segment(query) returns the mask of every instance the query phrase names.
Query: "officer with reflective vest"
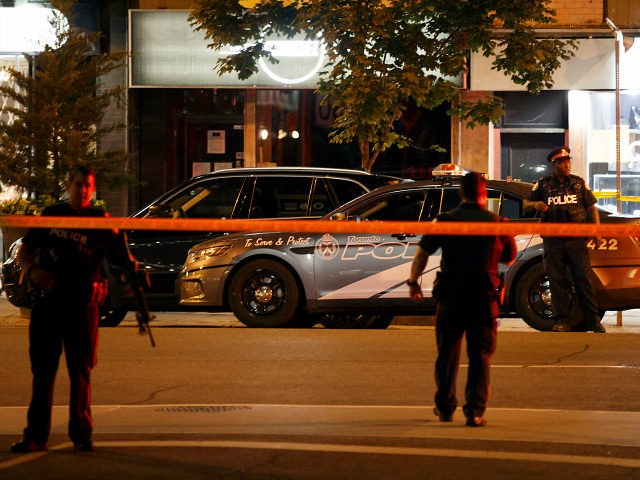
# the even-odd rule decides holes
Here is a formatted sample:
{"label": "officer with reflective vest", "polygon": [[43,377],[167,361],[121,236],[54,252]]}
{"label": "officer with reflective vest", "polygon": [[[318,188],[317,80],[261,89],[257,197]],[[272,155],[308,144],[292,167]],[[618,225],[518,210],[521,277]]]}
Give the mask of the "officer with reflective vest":
{"label": "officer with reflective vest", "polygon": [[[570,319],[571,280],[570,273],[575,286],[575,295],[582,309],[584,322],[588,331],[602,333],[606,331],[601,322],[601,316],[594,287],[591,280],[592,273],[586,237],[543,237],[544,253],[544,267],[549,280],[555,315],[555,324],[552,331],[561,332],[569,331],[577,325],[572,325]],[[552,175],[541,178],[533,187],[528,199],[531,205],[542,213],[542,222],[599,223],[599,214],[595,205],[597,200],[583,178],[571,174],[571,159],[569,146],[561,146],[550,152],[546,159],[552,164]]]}

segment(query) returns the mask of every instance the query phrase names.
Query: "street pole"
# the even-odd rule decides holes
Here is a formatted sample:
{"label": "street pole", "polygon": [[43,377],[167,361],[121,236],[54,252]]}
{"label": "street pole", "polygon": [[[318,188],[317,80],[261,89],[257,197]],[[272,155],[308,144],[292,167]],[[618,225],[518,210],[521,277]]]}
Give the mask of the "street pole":
{"label": "street pole", "polygon": [[[616,200],[617,212],[621,214],[621,163],[620,140],[620,48],[623,38],[622,33],[608,17],[604,19],[614,33],[615,41],[615,99],[616,121]],[[622,327],[622,311],[617,311],[617,325]]]}
{"label": "street pole", "polygon": [[614,33],[615,39],[615,101],[616,131],[615,135],[616,141],[616,199],[617,212],[621,214],[621,161],[620,138],[621,121],[620,106],[620,46],[622,42],[622,33],[608,17],[604,19]]}

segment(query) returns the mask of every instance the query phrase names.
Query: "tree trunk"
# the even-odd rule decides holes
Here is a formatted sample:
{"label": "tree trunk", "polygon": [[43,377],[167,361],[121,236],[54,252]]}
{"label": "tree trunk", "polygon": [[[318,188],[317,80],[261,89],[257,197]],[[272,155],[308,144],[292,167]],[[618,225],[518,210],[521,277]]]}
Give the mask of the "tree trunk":
{"label": "tree trunk", "polygon": [[381,150],[379,148],[372,152],[371,153],[370,147],[370,143],[367,139],[359,142],[359,145],[361,157],[361,166],[366,172],[370,172],[373,165],[379,154]]}
{"label": "tree trunk", "polygon": [[370,172],[371,165],[370,162],[369,140],[363,140],[359,142],[359,146],[361,158],[361,166],[366,172]]}

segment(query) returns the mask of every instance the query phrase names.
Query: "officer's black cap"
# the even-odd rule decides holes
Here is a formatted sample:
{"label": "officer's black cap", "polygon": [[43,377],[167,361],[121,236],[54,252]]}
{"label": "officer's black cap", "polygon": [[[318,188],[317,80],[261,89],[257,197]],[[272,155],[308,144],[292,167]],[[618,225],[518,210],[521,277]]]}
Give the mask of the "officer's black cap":
{"label": "officer's black cap", "polygon": [[561,146],[551,151],[547,157],[547,162],[552,162],[559,159],[571,158],[570,153],[570,148],[567,146]]}

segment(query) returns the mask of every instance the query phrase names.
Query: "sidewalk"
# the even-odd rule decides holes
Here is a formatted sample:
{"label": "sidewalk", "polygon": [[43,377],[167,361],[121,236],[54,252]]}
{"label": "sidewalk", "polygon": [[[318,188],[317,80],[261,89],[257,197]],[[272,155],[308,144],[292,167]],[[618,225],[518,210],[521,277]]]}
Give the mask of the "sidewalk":
{"label": "sidewalk", "polygon": [[[190,312],[153,312],[156,316],[155,327],[170,327],[187,323],[191,325],[225,327],[245,327],[230,313]],[[608,333],[640,333],[640,309],[621,312],[607,312],[602,321],[606,328]],[[3,292],[0,296],[0,326],[13,326],[28,325],[28,317],[21,315],[20,310],[9,302]],[[419,326],[430,327],[434,326],[434,318],[430,316],[397,316],[390,328],[396,327],[400,328],[404,327]],[[535,331],[520,318],[500,318],[500,331],[514,331],[531,332]],[[130,326],[136,324],[134,313],[129,313],[122,324]]]}

